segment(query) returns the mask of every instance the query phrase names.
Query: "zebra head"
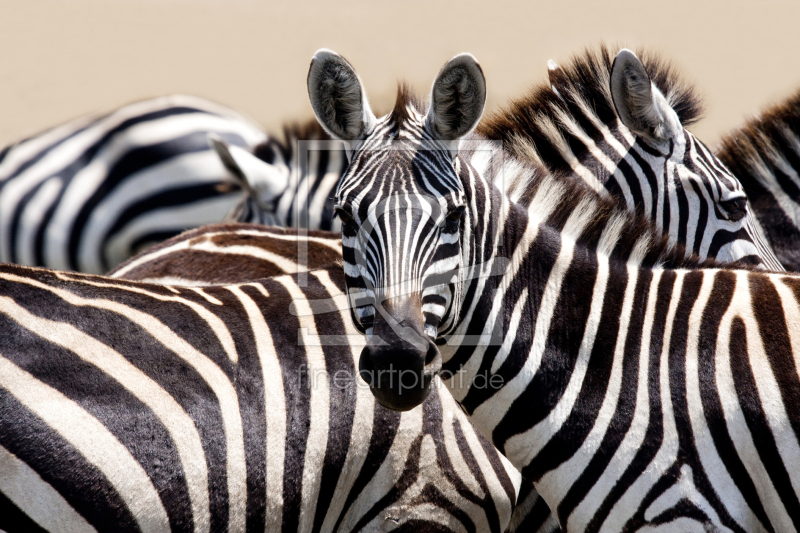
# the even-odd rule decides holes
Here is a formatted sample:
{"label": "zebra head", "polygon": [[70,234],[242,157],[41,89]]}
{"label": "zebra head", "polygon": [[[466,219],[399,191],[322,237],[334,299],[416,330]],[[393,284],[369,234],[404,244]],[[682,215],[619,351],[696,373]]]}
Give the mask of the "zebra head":
{"label": "zebra head", "polygon": [[335,138],[346,141],[350,165],[340,181],[335,196],[335,211],[342,223],[344,267],[352,317],[357,327],[367,335],[367,343],[361,354],[358,368],[379,402],[392,410],[409,410],[422,402],[428,394],[432,377],[441,368],[441,356],[436,344],[440,329],[453,322],[459,296],[458,270],[462,262],[460,233],[469,220],[464,189],[456,170],[456,144],[475,127],[484,109],[486,94],[484,75],[473,55],[459,54],[444,65],[433,84],[429,107],[423,111],[402,86],[393,112],[377,119],[370,109],[361,81],[353,68],[343,57],[323,49],[313,57],[307,81],[311,103],[319,123]]}
{"label": "zebra head", "polygon": [[225,168],[232,176],[243,191],[243,197],[233,211],[225,219],[230,221],[264,223],[272,222],[267,216],[275,210],[271,204],[289,187],[290,173],[289,165],[281,158],[273,154],[272,143],[264,143],[265,150],[269,150],[271,156],[268,162],[246,149],[229,144],[214,133],[208,135],[208,142]]}
{"label": "zebra head", "polygon": [[[662,227],[674,242],[680,242],[702,258],[711,257],[724,262],[741,261],[762,265],[770,269],[783,270],[748,211],[747,197],[742,186],[730,171],[716,158],[708,148],[684,127],[675,108],[650,77],[641,60],[631,50],[623,49],[615,57],[610,74],[610,89],[612,101],[620,122],[635,136],[632,144],[643,159],[649,159],[649,167],[655,170],[656,178],[668,190],[658,196],[664,199],[652,214],[657,225]],[[559,69],[550,65],[551,79],[554,87],[558,85]],[[663,171],[664,179],[658,177]],[[614,174],[625,173],[620,170]]]}

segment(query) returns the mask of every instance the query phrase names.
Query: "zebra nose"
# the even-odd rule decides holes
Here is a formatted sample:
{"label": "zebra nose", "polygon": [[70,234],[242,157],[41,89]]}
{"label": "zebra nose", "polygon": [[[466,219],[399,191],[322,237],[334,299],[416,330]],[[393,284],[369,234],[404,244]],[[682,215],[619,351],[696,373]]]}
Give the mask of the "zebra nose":
{"label": "zebra nose", "polygon": [[359,372],[362,379],[368,384],[377,401],[386,408],[397,411],[407,411],[421,404],[429,394],[432,378],[441,369],[441,356],[439,350],[429,337],[423,334],[417,322],[422,323],[418,320],[398,320],[391,327],[386,320],[378,319],[373,326],[373,334],[361,353],[359,361]]}
{"label": "zebra nose", "polygon": [[747,213],[747,199],[744,197],[738,197],[736,198],[719,202],[719,205],[726,216],[727,220],[735,222],[741,220]]}

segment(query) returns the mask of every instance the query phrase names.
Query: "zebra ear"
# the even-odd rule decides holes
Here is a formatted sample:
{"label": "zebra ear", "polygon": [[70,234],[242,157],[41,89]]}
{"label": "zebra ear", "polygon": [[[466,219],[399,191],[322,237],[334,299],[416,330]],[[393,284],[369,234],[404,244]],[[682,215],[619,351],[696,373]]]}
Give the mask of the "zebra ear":
{"label": "zebra ear", "polygon": [[313,56],[309,70],[307,81],[310,102],[319,123],[334,138],[347,141],[363,138],[374,126],[375,117],[369,106],[363,86],[352,65],[341,56],[329,50],[320,49]]}
{"label": "zebra ear", "polygon": [[272,165],[260,159],[247,150],[227,143],[215,134],[211,133],[208,137],[208,142],[219,157],[223,165],[232,175],[245,192],[259,202],[265,203],[271,201],[286,190],[289,183],[289,176],[288,169],[278,165]]}
{"label": "zebra ear", "polygon": [[683,128],[677,115],[659,90],[653,84],[641,61],[633,52],[623,48],[616,57],[612,65],[610,82],[612,99],[620,120],[629,129],[636,134],[654,141],[664,141],[679,135]]}
{"label": "zebra ear", "polygon": [[432,88],[430,108],[426,119],[431,130],[443,140],[456,140],[466,135],[476,127],[484,109],[486,98],[486,83],[482,70],[474,56],[466,52],[454,57],[444,65],[437,76]]}

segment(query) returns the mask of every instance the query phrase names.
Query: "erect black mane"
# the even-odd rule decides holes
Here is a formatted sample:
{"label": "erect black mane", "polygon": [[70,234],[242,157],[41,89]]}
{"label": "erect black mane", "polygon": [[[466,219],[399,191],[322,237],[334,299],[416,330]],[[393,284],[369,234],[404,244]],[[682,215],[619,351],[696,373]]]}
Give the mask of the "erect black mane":
{"label": "erect black mane", "polygon": [[395,122],[398,128],[402,127],[404,122],[410,118],[410,111],[415,111],[422,114],[425,113],[422,101],[418,99],[409,85],[403,81],[398,84],[397,96],[394,107],[391,112],[389,120]]}
{"label": "erect black mane", "polygon": [[[800,171],[800,157],[792,140],[800,138],[800,90],[784,102],[771,107],[759,115],[749,120],[741,127],[726,135],[720,142],[716,155],[741,182],[748,196],[762,189],[767,183],[758,184],[757,181],[772,181],[777,184],[779,180],[777,173],[783,172],[775,167],[783,160],[792,167]],[[789,185],[785,180],[780,180],[779,189]]]}
{"label": "erect black mane", "polygon": [[[503,141],[507,148],[520,157],[530,158],[531,146],[552,172],[569,172],[571,168],[555,144],[559,141],[553,135],[560,134],[578,158],[585,148],[564,123],[564,117],[571,117],[574,124],[591,136],[597,131],[591,119],[598,120],[614,131],[618,122],[610,91],[610,74],[615,54],[604,44],[596,50],[588,49],[554,71],[551,75],[555,90],[550,82],[535,86],[523,97],[513,100],[503,109],[484,119],[476,132],[490,139]],[[672,66],[656,54],[645,51],[636,51],[650,77],[676,112],[682,124],[686,126],[698,120],[702,111],[700,100],[694,89],[683,81]],[[591,118],[586,116],[586,110],[594,114]],[[520,145],[527,145],[527,149],[520,149]]]}

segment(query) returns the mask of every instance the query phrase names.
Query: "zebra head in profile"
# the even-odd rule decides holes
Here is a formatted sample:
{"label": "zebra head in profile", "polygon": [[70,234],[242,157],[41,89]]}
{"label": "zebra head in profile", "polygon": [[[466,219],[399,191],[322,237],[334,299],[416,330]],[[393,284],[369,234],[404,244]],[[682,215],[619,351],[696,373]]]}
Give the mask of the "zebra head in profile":
{"label": "zebra head in profile", "polygon": [[728,132],[719,144],[716,155],[738,178],[746,191],[751,209],[771,246],[785,268],[790,271],[800,272],[800,91],[785,100],[762,111],[735,130]]}
{"label": "zebra head in profile", "polygon": [[642,54],[642,60],[630,50],[623,49],[615,56],[604,46],[597,52],[585,51],[563,66],[549,61],[549,83],[532,89],[524,97],[514,100],[508,108],[481,122],[478,133],[491,139],[501,139],[516,157],[535,160],[557,175],[568,174],[578,175],[596,191],[617,198],[628,210],[641,212],[676,243],[680,243],[703,259],[710,258],[725,262],[743,261],[773,270],[783,269],[748,211],[748,199],[740,183],[712,152],[686,128],[699,119],[702,110],[697,94],[664,60],[651,54]]}
{"label": "zebra head in profile", "polygon": [[[361,376],[370,383],[379,402],[397,411],[416,407],[427,396],[432,376],[441,368],[441,357],[435,341],[454,321],[459,298],[458,270],[462,262],[461,231],[470,224],[464,188],[458,174],[455,144],[475,127],[484,109],[486,90],[483,72],[474,57],[464,53],[453,58],[442,68],[433,85],[430,106],[425,112],[402,86],[393,112],[378,120],[372,112],[360,81],[352,66],[341,56],[322,49],[313,58],[308,77],[310,100],[320,124],[334,137],[348,142],[349,168],[340,181],[335,196],[335,212],[342,224],[344,266],[354,322],[369,340],[360,357]],[[404,364],[396,367],[401,356]]]}

